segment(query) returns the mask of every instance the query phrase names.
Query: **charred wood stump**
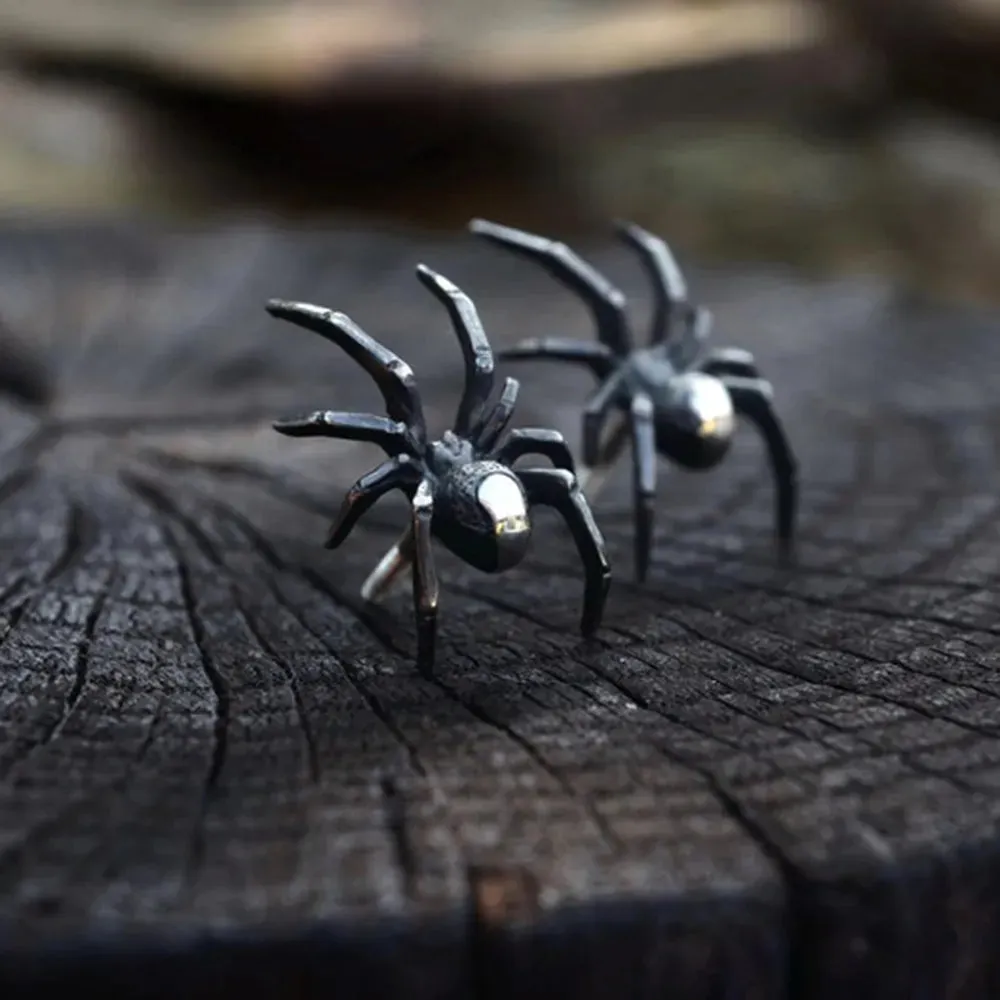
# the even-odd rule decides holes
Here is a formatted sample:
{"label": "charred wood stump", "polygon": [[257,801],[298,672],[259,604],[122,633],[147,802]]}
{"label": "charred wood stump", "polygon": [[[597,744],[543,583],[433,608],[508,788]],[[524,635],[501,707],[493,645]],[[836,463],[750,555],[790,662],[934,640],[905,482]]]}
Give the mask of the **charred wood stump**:
{"label": "charred wood stump", "polygon": [[[632,584],[627,468],[595,505],[617,569],[603,629],[589,642],[576,634],[582,579],[568,532],[543,514],[527,564],[498,578],[484,577],[441,554],[442,608],[436,676],[418,675],[407,595],[374,611],[359,604],[358,585],[404,523],[404,509],[387,498],[336,554],[320,544],[345,488],[379,458],[361,445],[287,441],[270,430],[271,419],[313,407],[378,408],[376,390],[334,349],[265,315],[268,296],[308,299],[345,310],[417,369],[432,425],[452,417],[462,362],[450,328],[412,274],[423,260],[474,295],[496,347],[533,334],[583,331],[586,321],[570,298],[519,265],[471,244],[356,232],[280,232],[244,225],[194,234],[120,225],[49,226],[9,223],[0,237],[0,790],[0,996],[100,987],[107,996],[413,998],[835,998],[992,997],[1000,993],[1000,631],[996,373],[1000,368],[1000,325],[993,317],[902,303],[882,287],[856,282],[812,286],[779,273],[691,274],[696,296],[716,310],[719,340],[752,349],[773,383],[802,462],[803,504],[798,568],[778,568],[770,553],[772,494],[761,447],[748,432],[722,469],[699,477],[663,469],[653,569],[646,586]],[[576,444],[584,376],[543,365],[524,370],[520,425],[557,426]],[[592,258],[632,292],[638,283],[616,251],[593,248]]]}

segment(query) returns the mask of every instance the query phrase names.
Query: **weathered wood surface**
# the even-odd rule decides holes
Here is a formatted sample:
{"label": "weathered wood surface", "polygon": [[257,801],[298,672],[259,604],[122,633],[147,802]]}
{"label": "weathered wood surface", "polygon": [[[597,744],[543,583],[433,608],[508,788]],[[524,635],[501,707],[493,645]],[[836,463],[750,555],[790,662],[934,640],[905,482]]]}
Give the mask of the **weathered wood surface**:
{"label": "weathered wood surface", "polygon": [[[371,615],[357,606],[357,585],[403,523],[400,504],[384,501],[336,555],[320,545],[343,488],[378,460],[361,446],[290,442],[269,431],[270,418],[314,406],[373,407],[378,394],[330,345],[265,316],[267,296],[303,297],[342,307],[416,366],[432,419],[442,428],[455,403],[461,360],[446,320],[412,275],[423,259],[475,295],[496,345],[533,333],[586,329],[581,310],[543,277],[482,247],[358,233],[275,233],[247,225],[204,234],[9,224],[0,237],[1,388],[0,457],[0,996],[46,984],[139,989],[143,996],[284,996],[448,998],[988,997],[1000,990],[1000,799],[997,411],[998,321],[914,305],[865,283],[810,286],[778,274],[690,274],[696,293],[716,308],[718,340],[751,348],[773,379],[803,465],[801,568],[776,570],[769,551],[771,496],[757,441],[747,432],[726,468],[705,477],[663,472],[655,565],[645,588],[631,584],[625,472],[596,507],[619,569],[602,630],[586,644],[575,633],[582,584],[572,544],[556,518],[543,518],[529,564],[498,579],[480,577],[445,556],[437,679],[417,676],[406,597]],[[551,424],[578,440],[574,405],[588,386],[582,376],[542,366],[525,372],[519,424]],[[617,251],[594,251],[629,291],[638,281]]]}

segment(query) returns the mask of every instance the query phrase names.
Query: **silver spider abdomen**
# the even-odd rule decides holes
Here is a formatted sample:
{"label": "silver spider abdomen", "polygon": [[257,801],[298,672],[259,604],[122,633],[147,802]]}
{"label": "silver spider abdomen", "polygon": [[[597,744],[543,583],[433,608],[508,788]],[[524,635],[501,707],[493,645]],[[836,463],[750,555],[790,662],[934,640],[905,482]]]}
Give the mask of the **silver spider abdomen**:
{"label": "silver spider abdomen", "polygon": [[521,485],[508,468],[498,462],[482,460],[453,468],[440,481],[435,512],[435,533],[446,546],[476,568],[484,572],[500,572],[516,565],[524,558],[530,543],[531,527],[526,496]]}
{"label": "silver spider abdomen", "polygon": [[656,423],[657,448],[689,469],[701,470],[713,468],[725,457],[731,445],[736,425],[736,417],[731,397],[725,385],[717,378],[698,372],[692,372],[673,378],[669,398],[662,407],[657,406]]}

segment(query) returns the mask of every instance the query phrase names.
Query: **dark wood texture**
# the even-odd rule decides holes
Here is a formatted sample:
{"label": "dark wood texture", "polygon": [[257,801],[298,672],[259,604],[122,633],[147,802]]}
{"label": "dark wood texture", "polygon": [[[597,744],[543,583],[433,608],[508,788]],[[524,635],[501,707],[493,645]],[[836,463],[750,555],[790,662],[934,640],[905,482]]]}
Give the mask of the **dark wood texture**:
{"label": "dark wood texture", "polygon": [[[331,346],[265,316],[266,297],[301,297],[340,307],[415,365],[434,425],[443,429],[456,402],[461,358],[445,317],[412,275],[422,259],[474,294],[496,345],[534,334],[587,330],[582,310],[542,275],[467,240],[421,244],[400,235],[269,231],[247,224],[209,233],[165,233],[118,225],[61,228],[9,223],[0,233],[0,727],[0,996],[51,986],[148,997],[505,998],[963,998],[1000,993],[1000,650],[996,371],[1000,370],[1000,323],[987,317],[904,303],[873,283],[802,284],[781,273],[691,274],[693,288],[718,314],[717,341],[752,348],[773,380],[803,466],[801,568],[776,570],[770,556],[771,494],[759,444],[748,430],[723,470],[700,476],[663,471],[656,552],[649,584],[631,584],[626,468],[596,507],[618,570],[601,632],[586,644],[575,634],[582,583],[574,550],[558,519],[540,514],[537,547],[526,566],[494,580],[440,555],[443,590],[437,679],[417,676],[406,597],[373,614],[357,606],[357,586],[404,521],[399,502],[384,500],[338,554],[320,547],[343,488],[379,460],[363,446],[284,440],[268,429],[270,418],[315,406],[377,408],[377,391]],[[583,375],[542,366],[525,370],[519,425],[555,425],[577,442],[576,405],[588,387]],[[592,257],[632,292],[639,278],[618,251],[595,249]]]}

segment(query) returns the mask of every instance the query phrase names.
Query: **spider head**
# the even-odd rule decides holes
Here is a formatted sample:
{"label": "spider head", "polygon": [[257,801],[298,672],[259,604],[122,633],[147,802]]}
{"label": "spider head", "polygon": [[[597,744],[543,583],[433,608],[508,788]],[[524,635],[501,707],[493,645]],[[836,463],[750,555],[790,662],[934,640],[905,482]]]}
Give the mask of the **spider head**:
{"label": "spider head", "polygon": [[444,477],[440,494],[442,516],[437,519],[437,534],[447,546],[469,564],[484,572],[501,572],[516,565],[524,558],[529,546],[532,528],[528,513],[527,499],[519,480],[506,466],[494,461],[474,461],[455,468]]}
{"label": "spider head", "polygon": [[669,398],[665,406],[657,407],[657,439],[662,450],[670,454],[681,464],[692,469],[707,469],[716,465],[727,453],[733,438],[736,421],[732,400],[724,384],[718,378],[699,372],[689,372],[675,377],[671,380]]}

